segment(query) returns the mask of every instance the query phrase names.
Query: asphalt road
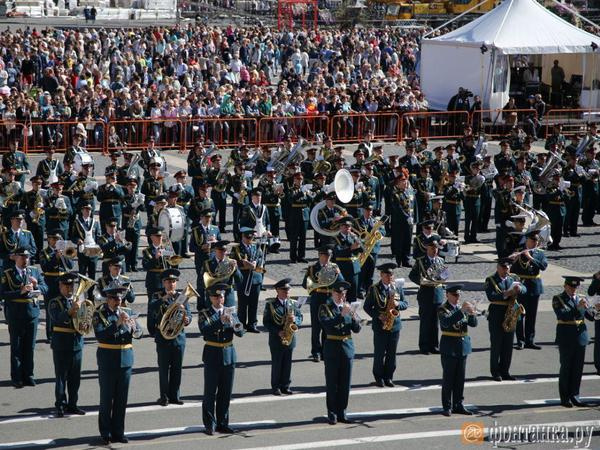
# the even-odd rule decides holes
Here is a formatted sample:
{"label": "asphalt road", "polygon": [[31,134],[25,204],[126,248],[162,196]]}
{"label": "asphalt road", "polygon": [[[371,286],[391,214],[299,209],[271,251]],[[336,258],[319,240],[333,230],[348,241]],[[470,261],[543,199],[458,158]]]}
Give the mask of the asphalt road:
{"label": "asphalt road", "polygon": [[[271,397],[269,382],[270,367],[266,333],[246,335],[236,341],[238,360],[230,418],[238,434],[209,437],[202,433],[200,408],[203,389],[201,354],[203,346],[195,318],[189,328],[182,385],[183,406],[159,407],[155,402],[158,397],[158,379],[155,345],[148,335],[135,342],[135,362],[130,391],[126,427],[130,441],[129,447],[190,449],[205,446],[216,449],[267,448],[295,449],[328,447],[427,448],[463,448],[462,428],[467,421],[486,428],[485,436],[499,436],[489,427],[531,424],[563,424],[568,433],[565,438],[582,440],[540,443],[539,439],[561,439],[563,434],[528,435],[531,442],[525,444],[499,443],[500,447],[555,448],[600,448],[600,380],[593,365],[592,345],[588,347],[581,396],[590,400],[593,407],[565,409],[558,405],[558,351],[554,343],[556,320],[550,305],[551,296],[561,290],[562,274],[589,275],[599,269],[597,228],[582,228],[582,237],[562,240],[566,250],[548,253],[550,265],[543,278],[546,289],[538,312],[537,340],[544,349],[515,351],[511,371],[518,381],[497,383],[490,379],[487,320],[480,316],[479,326],[471,332],[474,350],[468,361],[465,400],[477,413],[474,417],[454,416],[446,418],[439,414],[441,367],[439,355],[418,355],[418,324],[414,286],[407,282],[407,292],[411,307],[403,313],[404,322],[399,345],[394,388],[375,388],[371,371],[373,347],[371,328],[367,324],[355,339],[357,355],[354,365],[349,411],[356,422],[350,425],[329,426],[325,420],[324,369],[322,364],[309,361],[309,313],[304,306],[305,324],[300,330],[292,374],[295,396]],[[51,350],[45,342],[42,321],[35,355],[37,387],[16,390],[10,386],[8,333],[4,320],[0,325],[0,415],[0,448],[89,448],[98,445],[97,414],[99,390],[95,357],[96,343],[92,337],[86,340],[79,405],[89,414],[61,419],[53,418],[54,382]],[[451,280],[466,282],[466,298],[481,299],[483,278],[495,271],[492,233],[482,235],[483,244],[463,246],[459,261],[450,265]],[[286,276],[292,277],[293,295],[305,295],[300,286],[304,264],[289,264],[287,242],[283,242],[282,254],[269,256],[263,299],[273,294],[272,283]],[[141,313],[144,326],[147,303],[143,290],[144,272],[131,274],[138,297],[133,307]],[[185,156],[172,152],[167,157],[170,168],[185,167]],[[182,284],[195,278],[191,262],[183,264]],[[98,175],[103,173],[108,158],[95,156]],[[307,257],[312,263],[316,258],[310,233]],[[385,237],[382,260],[388,259],[389,239]],[[395,146],[386,146],[386,153],[399,151]],[[407,278],[407,268],[396,273]],[[486,437],[485,447],[494,444]],[[40,157],[32,157],[34,167]]]}

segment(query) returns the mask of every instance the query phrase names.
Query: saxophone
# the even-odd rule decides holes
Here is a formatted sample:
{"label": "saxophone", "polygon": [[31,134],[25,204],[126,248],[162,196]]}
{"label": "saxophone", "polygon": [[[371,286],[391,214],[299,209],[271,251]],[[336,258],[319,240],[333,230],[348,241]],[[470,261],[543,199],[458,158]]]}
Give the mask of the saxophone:
{"label": "saxophone", "polygon": [[44,199],[39,190],[38,192],[37,190],[32,210],[32,223],[38,224],[41,217],[45,213],[44,206]]}
{"label": "saxophone", "polygon": [[506,310],[504,319],[502,323],[502,327],[505,332],[514,332],[516,328],[517,323],[521,315],[525,313],[525,309],[523,305],[518,303],[516,294],[512,294],[509,298],[508,305]]}
{"label": "saxophone", "polygon": [[370,254],[377,243],[382,239],[383,235],[379,230],[388,220],[388,216],[384,216],[376,222],[373,226],[372,230],[369,232],[365,230],[365,231],[361,233],[360,237],[363,242],[364,251],[359,255],[358,260],[361,268],[367,260]]}
{"label": "saxophone", "polygon": [[281,338],[282,345],[287,346],[291,344],[294,334],[298,331],[298,327],[295,323],[295,318],[293,310],[288,311],[285,318],[283,326],[283,330],[284,334]]}
{"label": "saxophone", "polygon": [[384,311],[385,319],[383,320],[382,329],[386,331],[392,330],[394,323],[395,319],[399,316],[399,312],[396,308],[396,304],[395,301],[396,297],[395,290],[390,290],[390,293],[387,298]]}

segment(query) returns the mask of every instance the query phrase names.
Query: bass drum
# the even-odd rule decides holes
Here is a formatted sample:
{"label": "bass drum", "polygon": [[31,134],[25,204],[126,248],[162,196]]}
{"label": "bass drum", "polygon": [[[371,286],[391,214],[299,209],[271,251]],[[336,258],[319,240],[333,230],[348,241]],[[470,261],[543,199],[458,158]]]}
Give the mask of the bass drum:
{"label": "bass drum", "polygon": [[76,172],[78,173],[82,170],[82,166],[87,164],[93,166],[94,162],[90,154],[86,152],[79,152],[75,154],[73,161],[73,166]]}
{"label": "bass drum", "polygon": [[179,208],[164,208],[159,214],[158,221],[158,225],[164,229],[172,242],[177,242],[182,240],[184,236],[185,224],[185,218],[183,210]]}

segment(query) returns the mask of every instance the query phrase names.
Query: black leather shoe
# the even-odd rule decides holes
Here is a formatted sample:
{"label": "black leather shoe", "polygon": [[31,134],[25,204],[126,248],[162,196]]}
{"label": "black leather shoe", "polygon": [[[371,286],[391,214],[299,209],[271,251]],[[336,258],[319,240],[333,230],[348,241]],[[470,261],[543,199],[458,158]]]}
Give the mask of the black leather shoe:
{"label": "black leather shoe", "polygon": [[131,272],[138,272],[138,268],[131,268]]}
{"label": "black leather shoe", "polygon": [[19,381],[15,381],[17,382],[13,382],[12,384],[16,389],[20,389],[23,388],[23,383]]}
{"label": "black leather shoe", "polygon": [[157,403],[161,406],[165,407],[168,406],[169,403],[167,398],[159,398],[158,400],[157,398]]}
{"label": "black leather shoe", "polygon": [[102,436],[100,439],[102,445],[108,445],[110,444],[110,440],[108,436]]}
{"label": "black leather shoe", "polygon": [[176,400],[169,400],[169,403],[173,404],[182,405],[185,403],[183,401],[179,399],[174,399]]}
{"label": "black leather shoe", "polygon": [[570,400],[573,405],[577,407],[588,407],[589,405],[587,403],[580,400],[576,397],[572,397]]}
{"label": "black leather shoe", "polygon": [[499,375],[494,375],[496,376],[492,376],[492,379],[497,382],[501,382],[503,379],[504,378]]}
{"label": "black leather shoe", "polygon": [[452,409],[452,413],[466,415],[473,415],[473,412],[469,410],[462,405],[459,405]]}
{"label": "black leather shoe", "polygon": [[541,350],[542,348],[542,347],[534,343],[528,343],[530,344],[525,344],[524,348],[530,349]]}
{"label": "black leather shoe", "polygon": [[375,385],[378,387],[382,388],[384,387],[384,383],[382,379],[379,379],[375,380]]}
{"label": "black leather shoe", "polygon": [[305,263],[309,263],[308,262],[305,258],[298,258],[297,262]]}
{"label": "black leather shoe", "polygon": [[384,382],[385,386],[389,387],[393,387],[395,386],[394,382],[390,379],[385,379]]}
{"label": "black leather shoe", "polygon": [[410,262],[404,262],[400,265],[403,267],[408,268],[412,268],[412,264],[411,266]]}
{"label": "black leather shoe", "polygon": [[35,379],[31,378],[27,380],[22,384],[25,386],[35,387],[36,385]]}
{"label": "black leather shoe", "polygon": [[204,431],[204,433],[210,436],[214,435],[214,430],[211,428],[206,428]]}
{"label": "black leather shoe", "polygon": [[504,380],[513,381],[517,379],[513,376],[509,374],[504,374],[501,376],[502,380]]}
{"label": "black leather shoe", "polygon": [[313,362],[318,363],[319,361],[319,355],[311,355],[310,358]]}
{"label": "black leather shoe", "polygon": [[516,346],[515,347],[516,350],[522,350],[524,348],[524,344],[521,342],[517,342]]}
{"label": "black leather shoe", "polygon": [[247,328],[247,332],[253,333],[257,333],[257,334],[261,332],[254,326],[250,326],[248,327]]}
{"label": "black leather shoe", "polygon": [[449,409],[443,409],[442,414],[442,415],[447,417],[451,417],[451,410]]}
{"label": "black leather shoe", "polygon": [[582,236],[578,233],[573,233],[572,232],[571,237],[579,237]]}
{"label": "black leather shoe", "polygon": [[429,355],[430,353],[429,351],[421,350],[420,353],[424,355]]}
{"label": "black leather shoe", "polygon": [[345,424],[349,424],[353,423],[353,420],[349,418],[345,415],[340,415],[342,416],[338,416],[338,422],[345,423]]}
{"label": "black leather shoe", "polygon": [[86,413],[85,411],[76,406],[72,407],[69,407],[65,408],[65,411],[70,414],[79,415],[85,415]]}
{"label": "black leather shoe", "polygon": [[288,388],[283,388],[285,389],[281,389],[281,393],[282,393],[286,395],[293,395],[294,393],[294,391],[293,391]]}
{"label": "black leather shoe", "polygon": [[56,413],[56,417],[61,418],[65,417],[64,416],[64,412],[62,408],[57,408]]}
{"label": "black leather shoe", "polygon": [[128,438],[125,436],[119,436],[121,437],[113,438],[111,440],[112,442],[117,443],[123,443],[125,444],[129,442]]}
{"label": "black leather shoe", "polygon": [[431,351],[432,354],[440,354],[440,350],[437,348],[433,348]]}
{"label": "black leather shoe", "polygon": [[272,390],[272,394],[276,396],[281,396],[282,394],[280,389],[278,388]]}
{"label": "black leather shoe", "polygon": [[572,408],[573,406],[573,405],[570,400],[564,400],[566,401],[561,401],[561,406],[568,408]]}
{"label": "black leather shoe", "polygon": [[332,413],[328,413],[328,423],[331,425],[336,425],[337,423],[337,417],[336,415]]}
{"label": "black leather shoe", "polygon": [[221,426],[216,428],[216,431],[220,433],[229,434],[234,434],[235,432],[235,430],[228,426]]}

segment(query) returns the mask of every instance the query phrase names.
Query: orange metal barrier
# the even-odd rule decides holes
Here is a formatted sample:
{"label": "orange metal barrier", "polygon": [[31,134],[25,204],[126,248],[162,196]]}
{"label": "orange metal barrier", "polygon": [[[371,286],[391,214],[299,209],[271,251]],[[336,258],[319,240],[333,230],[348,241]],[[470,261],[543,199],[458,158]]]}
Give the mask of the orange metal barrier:
{"label": "orange metal barrier", "polygon": [[14,122],[10,121],[0,122],[0,153],[4,153],[9,151],[9,142],[17,138],[17,149],[23,151],[27,152],[26,146],[26,142],[25,138],[26,132],[26,128],[24,124]]}
{"label": "orange metal barrier", "polygon": [[488,137],[503,137],[508,135],[514,126],[518,126],[531,135],[531,127],[535,125],[541,131],[541,124],[537,122],[537,112],[533,109],[517,109],[511,110],[495,109],[493,110],[477,110],[473,111],[470,118],[474,133],[484,132]]}
{"label": "orange metal barrier", "polygon": [[[155,141],[155,147],[162,149],[175,149],[182,150],[184,147],[184,124],[181,119],[173,118],[156,118],[158,119],[116,120],[110,121],[107,126],[108,132],[106,147],[113,147],[115,142],[121,141],[128,149],[137,150],[148,147],[149,138],[154,137]],[[118,140],[114,139],[114,135],[118,137]]]}
{"label": "orange metal barrier", "polygon": [[545,120],[546,126],[546,136],[551,135],[553,126],[558,124],[562,125],[562,134],[566,136],[572,136],[578,134],[586,134],[587,124],[591,122],[596,123],[600,123],[600,109],[589,109],[554,109],[547,112]]}
{"label": "orange metal barrier", "polygon": [[44,152],[50,145],[54,145],[57,152],[66,152],[67,148],[72,145],[73,137],[79,124],[83,125],[86,134],[85,145],[88,151],[102,151],[105,147],[105,142],[106,130],[104,121],[97,120],[84,122],[76,121],[33,121],[28,126],[27,132],[26,148],[29,153],[38,152]]}
{"label": "orange metal barrier", "polygon": [[373,133],[375,139],[381,141],[399,141],[400,123],[400,115],[397,113],[359,113],[335,115],[331,118],[330,123],[329,135],[335,143],[358,142],[363,141],[367,134]]}
{"label": "orange metal barrier", "polygon": [[196,142],[200,141],[205,143],[210,142],[215,144],[219,147],[228,146],[234,147],[243,143],[250,145],[257,145],[258,141],[258,122],[256,118],[223,117],[219,118],[213,117],[202,117],[200,118],[191,118],[184,121],[184,141],[186,147],[191,147]]}
{"label": "orange metal barrier", "polygon": [[457,138],[463,135],[464,126],[469,123],[469,113],[466,111],[441,111],[439,112],[407,112],[402,115],[400,134],[401,138],[405,139],[410,137],[410,131],[413,129],[419,129],[421,137],[431,139],[440,139]]}
{"label": "orange metal barrier", "polygon": [[318,134],[322,133],[326,135],[329,131],[329,117],[325,115],[303,115],[301,116],[293,116],[281,117],[277,116],[260,118],[258,125],[258,143],[261,145],[275,145],[281,143],[288,135],[293,138],[302,137],[311,142],[316,140]]}

